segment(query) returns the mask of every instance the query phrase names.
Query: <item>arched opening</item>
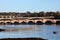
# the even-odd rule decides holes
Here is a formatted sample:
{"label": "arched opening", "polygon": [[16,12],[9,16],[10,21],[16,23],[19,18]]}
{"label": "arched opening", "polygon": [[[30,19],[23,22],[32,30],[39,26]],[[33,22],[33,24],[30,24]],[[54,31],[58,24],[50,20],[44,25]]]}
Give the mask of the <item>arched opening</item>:
{"label": "arched opening", "polygon": [[19,22],[15,22],[12,24],[17,25],[19,24]]}
{"label": "arched opening", "polygon": [[13,23],[10,22],[5,23],[9,25]]}
{"label": "arched opening", "polygon": [[27,24],[27,23],[23,21],[23,22],[20,23],[22,24]]}
{"label": "arched opening", "polygon": [[50,21],[47,21],[44,23],[49,25],[50,24],[54,24]]}
{"label": "arched opening", "polygon": [[56,24],[60,24],[60,21],[57,21]]}
{"label": "arched opening", "polygon": [[0,22],[0,24],[6,24],[4,22]]}
{"label": "arched opening", "polygon": [[39,21],[37,21],[36,24],[39,25],[43,24],[43,22]]}
{"label": "arched opening", "polygon": [[29,21],[28,24],[35,24],[33,21]]}

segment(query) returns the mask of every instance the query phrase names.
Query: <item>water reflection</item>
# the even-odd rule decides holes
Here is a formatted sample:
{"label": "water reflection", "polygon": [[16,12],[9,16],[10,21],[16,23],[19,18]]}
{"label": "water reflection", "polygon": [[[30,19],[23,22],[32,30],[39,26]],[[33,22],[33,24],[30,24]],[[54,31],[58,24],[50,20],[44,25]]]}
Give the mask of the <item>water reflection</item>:
{"label": "water reflection", "polygon": [[[42,38],[50,40],[59,40],[60,38],[60,25],[52,24],[54,25],[44,25],[46,24],[42,25],[35,25],[37,24],[33,25],[29,25],[28,24],[24,25],[0,25],[0,28],[4,29],[8,29],[8,31],[2,32],[0,32],[0,38],[9,38],[7,37],[12,38],[21,38],[34,37]],[[58,33],[53,33],[53,32],[57,32]],[[7,34],[8,34],[8,35],[7,36]]]}

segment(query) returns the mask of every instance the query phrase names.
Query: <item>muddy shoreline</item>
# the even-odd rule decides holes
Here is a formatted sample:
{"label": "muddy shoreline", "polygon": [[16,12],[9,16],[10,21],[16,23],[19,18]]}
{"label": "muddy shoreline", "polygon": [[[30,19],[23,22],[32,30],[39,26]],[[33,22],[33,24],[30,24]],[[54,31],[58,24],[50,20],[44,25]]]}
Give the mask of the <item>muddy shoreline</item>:
{"label": "muddy shoreline", "polygon": [[5,29],[0,29],[0,33],[2,31],[5,31]]}
{"label": "muddy shoreline", "polygon": [[46,40],[48,39],[38,38],[2,38],[4,39],[0,39],[1,40]]}

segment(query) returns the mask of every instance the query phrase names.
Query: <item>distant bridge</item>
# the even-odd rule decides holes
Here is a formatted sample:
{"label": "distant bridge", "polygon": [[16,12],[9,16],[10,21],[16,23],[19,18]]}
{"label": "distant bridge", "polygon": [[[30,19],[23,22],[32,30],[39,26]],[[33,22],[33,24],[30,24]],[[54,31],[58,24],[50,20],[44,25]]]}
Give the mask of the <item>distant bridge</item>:
{"label": "distant bridge", "polygon": [[0,18],[0,23],[23,23],[23,22],[28,24],[29,22],[36,23],[40,23],[38,22],[45,24],[46,22],[50,23],[54,23],[54,24],[56,23],[60,23],[60,19],[49,19],[51,18],[55,18],[53,17],[20,17],[14,18],[8,17],[10,18],[5,17],[7,18]]}

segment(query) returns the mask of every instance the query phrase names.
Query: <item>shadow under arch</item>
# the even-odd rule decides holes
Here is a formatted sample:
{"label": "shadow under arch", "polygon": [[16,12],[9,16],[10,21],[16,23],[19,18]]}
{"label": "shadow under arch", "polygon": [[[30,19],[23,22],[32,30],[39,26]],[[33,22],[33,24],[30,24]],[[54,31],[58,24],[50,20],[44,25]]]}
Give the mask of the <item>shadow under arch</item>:
{"label": "shadow under arch", "polygon": [[0,24],[6,24],[4,22],[0,22]]}
{"label": "shadow under arch", "polygon": [[35,24],[33,21],[29,21],[28,24],[32,25]]}
{"label": "shadow under arch", "polygon": [[5,23],[9,25],[13,23],[10,22]]}
{"label": "shadow under arch", "polygon": [[52,24],[54,24],[50,21],[46,21],[45,24],[49,25]]}
{"label": "shadow under arch", "polygon": [[27,24],[27,23],[23,21],[24,22],[19,23],[22,24]]}
{"label": "shadow under arch", "polygon": [[38,25],[42,25],[44,23],[40,21],[37,21],[36,24]]}
{"label": "shadow under arch", "polygon": [[14,22],[13,24],[15,25],[19,25],[19,22]]}
{"label": "shadow under arch", "polygon": [[60,21],[56,21],[56,24],[60,24]]}

